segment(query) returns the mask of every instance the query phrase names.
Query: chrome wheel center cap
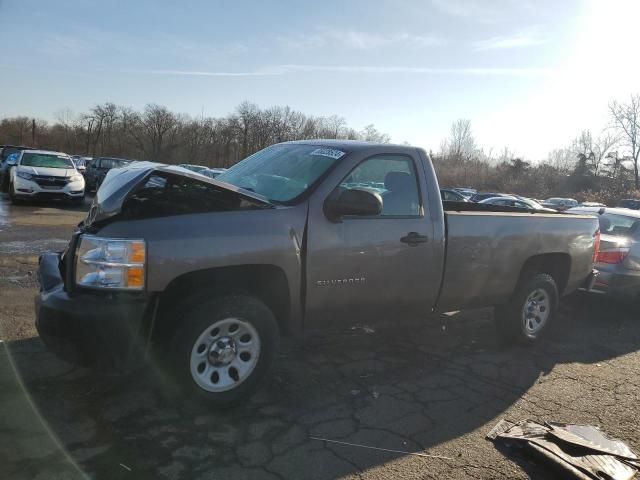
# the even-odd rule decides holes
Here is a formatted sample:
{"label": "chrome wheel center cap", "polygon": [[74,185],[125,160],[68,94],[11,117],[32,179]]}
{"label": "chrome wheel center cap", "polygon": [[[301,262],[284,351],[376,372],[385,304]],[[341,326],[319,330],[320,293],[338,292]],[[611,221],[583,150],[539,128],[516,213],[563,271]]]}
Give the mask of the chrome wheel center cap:
{"label": "chrome wheel center cap", "polygon": [[233,339],[229,337],[222,337],[213,342],[209,350],[208,357],[211,364],[215,366],[222,366],[230,364],[235,359],[237,351],[236,345]]}

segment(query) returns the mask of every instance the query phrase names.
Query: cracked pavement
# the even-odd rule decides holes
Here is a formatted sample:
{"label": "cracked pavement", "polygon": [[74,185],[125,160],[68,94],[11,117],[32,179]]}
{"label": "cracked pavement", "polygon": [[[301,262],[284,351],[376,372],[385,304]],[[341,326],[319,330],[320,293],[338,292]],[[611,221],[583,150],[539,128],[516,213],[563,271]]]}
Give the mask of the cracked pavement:
{"label": "cracked pavement", "polygon": [[[301,339],[284,339],[267,382],[251,400],[233,409],[216,410],[178,400],[166,389],[162,374],[150,366],[123,377],[74,367],[52,356],[41,343],[34,329],[33,296],[36,291],[37,254],[46,249],[58,249],[84,214],[81,209],[33,205],[12,207],[0,196],[0,334],[3,341],[0,365],[0,451],[4,478],[29,479],[51,478],[282,479],[376,479],[557,478],[543,465],[483,439],[499,418],[546,420],[595,424],[640,452],[637,402],[640,395],[640,326],[637,312],[583,294],[566,299],[551,333],[534,348],[506,347],[497,340],[490,310],[479,310],[415,321],[393,318],[382,325],[350,325],[310,333]],[[317,438],[367,446],[377,449],[324,441]],[[417,452],[446,458],[410,455]]]}

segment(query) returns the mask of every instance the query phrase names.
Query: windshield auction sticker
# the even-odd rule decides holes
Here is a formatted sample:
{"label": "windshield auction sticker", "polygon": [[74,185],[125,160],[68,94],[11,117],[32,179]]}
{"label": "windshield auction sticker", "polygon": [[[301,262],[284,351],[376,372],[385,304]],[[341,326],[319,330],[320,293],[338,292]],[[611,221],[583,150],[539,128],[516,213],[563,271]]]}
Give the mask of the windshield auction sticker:
{"label": "windshield auction sticker", "polygon": [[338,159],[345,155],[345,152],[339,150],[327,148],[319,148],[311,152],[312,157],[313,156],[323,156],[332,158],[337,160]]}

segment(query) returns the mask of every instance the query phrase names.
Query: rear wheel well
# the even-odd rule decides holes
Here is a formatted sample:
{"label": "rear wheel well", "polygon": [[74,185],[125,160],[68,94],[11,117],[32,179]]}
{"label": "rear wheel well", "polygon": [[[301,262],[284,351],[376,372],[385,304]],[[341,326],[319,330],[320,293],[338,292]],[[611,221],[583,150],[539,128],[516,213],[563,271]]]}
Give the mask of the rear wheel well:
{"label": "rear wheel well", "polygon": [[543,273],[551,275],[556,283],[559,295],[561,296],[567,285],[571,266],[571,259],[569,255],[565,253],[547,253],[530,257],[524,264],[521,270],[518,284],[533,274],[538,273]]}
{"label": "rear wheel well", "polygon": [[165,338],[176,328],[182,316],[178,308],[191,300],[195,301],[204,294],[211,296],[220,296],[239,293],[249,295],[262,300],[270,309],[276,318],[281,335],[285,335],[289,332],[290,310],[290,294],[287,279],[283,270],[273,265],[244,265],[240,266],[224,267],[195,271],[188,273],[174,279],[160,295],[157,318],[152,334],[155,337]]}

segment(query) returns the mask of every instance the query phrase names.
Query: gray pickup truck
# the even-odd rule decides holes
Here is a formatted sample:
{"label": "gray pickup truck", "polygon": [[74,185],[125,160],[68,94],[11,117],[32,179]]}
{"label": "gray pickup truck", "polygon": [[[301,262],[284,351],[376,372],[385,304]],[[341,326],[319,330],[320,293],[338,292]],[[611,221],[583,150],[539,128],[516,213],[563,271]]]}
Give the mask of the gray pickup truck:
{"label": "gray pickup truck", "polygon": [[155,352],[184,391],[223,405],[251,394],[269,367],[280,335],[291,335],[335,321],[352,326],[356,321],[425,316],[432,312],[494,306],[499,331],[514,342],[532,343],[551,323],[559,297],[593,281],[592,265],[600,234],[596,217],[524,211],[515,208],[442,202],[432,163],[424,150],[407,146],[324,140],[277,144],[255,153],[213,180],[179,168],[144,162],[110,172],[98,192],[86,219],[78,227],[65,251],[41,256],[39,271],[41,290],[36,298],[37,328],[44,342],[61,357],[80,364],[126,368]]}

